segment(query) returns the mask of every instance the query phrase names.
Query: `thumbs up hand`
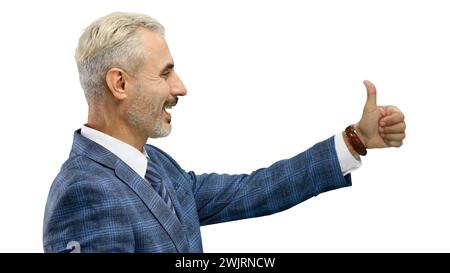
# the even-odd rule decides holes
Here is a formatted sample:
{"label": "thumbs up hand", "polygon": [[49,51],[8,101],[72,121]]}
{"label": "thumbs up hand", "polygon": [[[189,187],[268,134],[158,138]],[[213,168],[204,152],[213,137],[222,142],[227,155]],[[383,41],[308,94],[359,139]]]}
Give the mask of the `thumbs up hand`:
{"label": "thumbs up hand", "polygon": [[406,126],[403,113],[396,106],[377,106],[376,99],[377,92],[375,86],[370,81],[366,80],[364,84],[367,90],[367,99],[361,119],[355,126],[355,129],[361,140],[367,148],[399,147],[403,144],[403,140],[405,137],[405,132]]}

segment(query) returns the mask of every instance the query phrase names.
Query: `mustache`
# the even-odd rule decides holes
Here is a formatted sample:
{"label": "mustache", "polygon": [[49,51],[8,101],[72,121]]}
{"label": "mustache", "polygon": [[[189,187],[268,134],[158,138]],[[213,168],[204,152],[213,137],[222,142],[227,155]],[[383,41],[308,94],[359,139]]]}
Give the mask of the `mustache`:
{"label": "mustache", "polygon": [[174,99],[167,101],[164,105],[164,106],[168,107],[166,106],[172,107],[177,105],[178,101],[178,97],[175,97]]}

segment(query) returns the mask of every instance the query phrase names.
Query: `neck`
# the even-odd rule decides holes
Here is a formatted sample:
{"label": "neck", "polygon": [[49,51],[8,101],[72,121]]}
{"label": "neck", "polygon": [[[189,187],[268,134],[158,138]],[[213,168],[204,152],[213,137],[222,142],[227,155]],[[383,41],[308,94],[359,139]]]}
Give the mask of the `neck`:
{"label": "neck", "polygon": [[124,142],[134,147],[141,152],[143,152],[143,148],[148,138],[145,133],[135,129],[127,123],[124,119],[110,113],[110,111],[107,116],[101,111],[95,111],[90,108],[88,118],[88,122],[86,126],[104,133]]}

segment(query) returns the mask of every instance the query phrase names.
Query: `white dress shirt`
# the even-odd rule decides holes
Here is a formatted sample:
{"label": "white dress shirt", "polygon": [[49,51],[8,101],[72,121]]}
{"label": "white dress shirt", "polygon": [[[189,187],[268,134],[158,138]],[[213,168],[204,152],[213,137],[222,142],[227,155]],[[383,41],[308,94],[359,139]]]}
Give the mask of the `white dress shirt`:
{"label": "white dress shirt", "polygon": [[147,170],[148,155],[144,148],[142,152],[134,147],[124,142],[104,133],[86,126],[81,126],[81,135],[93,141],[102,146],[114,154],[119,158],[125,163],[139,175],[145,179],[145,175]]}
{"label": "white dress shirt", "polygon": [[[117,156],[140,176],[145,179],[146,170],[147,170],[148,155],[144,148],[142,153],[134,147],[118,139],[86,126],[81,126],[81,135],[93,141],[102,146]],[[359,156],[356,158],[351,154],[346,145],[343,138],[342,133],[339,133],[334,136],[336,150],[338,159],[342,173],[344,176],[357,169],[362,165],[361,160]]]}
{"label": "white dress shirt", "polygon": [[343,138],[342,133],[341,131],[341,133],[337,133],[334,138],[335,142],[335,147],[338,159],[341,169],[342,173],[344,176],[357,169],[362,165],[361,159],[359,155],[355,158],[351,153],[348,148]]}

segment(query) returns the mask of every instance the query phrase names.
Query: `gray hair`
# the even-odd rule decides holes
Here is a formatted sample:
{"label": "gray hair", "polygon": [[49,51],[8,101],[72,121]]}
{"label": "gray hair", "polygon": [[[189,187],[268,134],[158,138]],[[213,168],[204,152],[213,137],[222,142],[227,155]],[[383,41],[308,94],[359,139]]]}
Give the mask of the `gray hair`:
{"label": "gray hair", "polygon": [[164,27],[156,20],[144,14],[115,12],[98,19],[89,25],[80,36],[78,46],[76,50],[75,57],[78,68],[80,82],[85,94],[88,104],[97,98],[102,97],[106,86],[105,76],[107,71],[113,67],[119,67],[135,76],[144,63],[148,55],[142,46],[140,38],[137,32],[138,28],[145,28],[149,30],[160,34],[164,36]]}

